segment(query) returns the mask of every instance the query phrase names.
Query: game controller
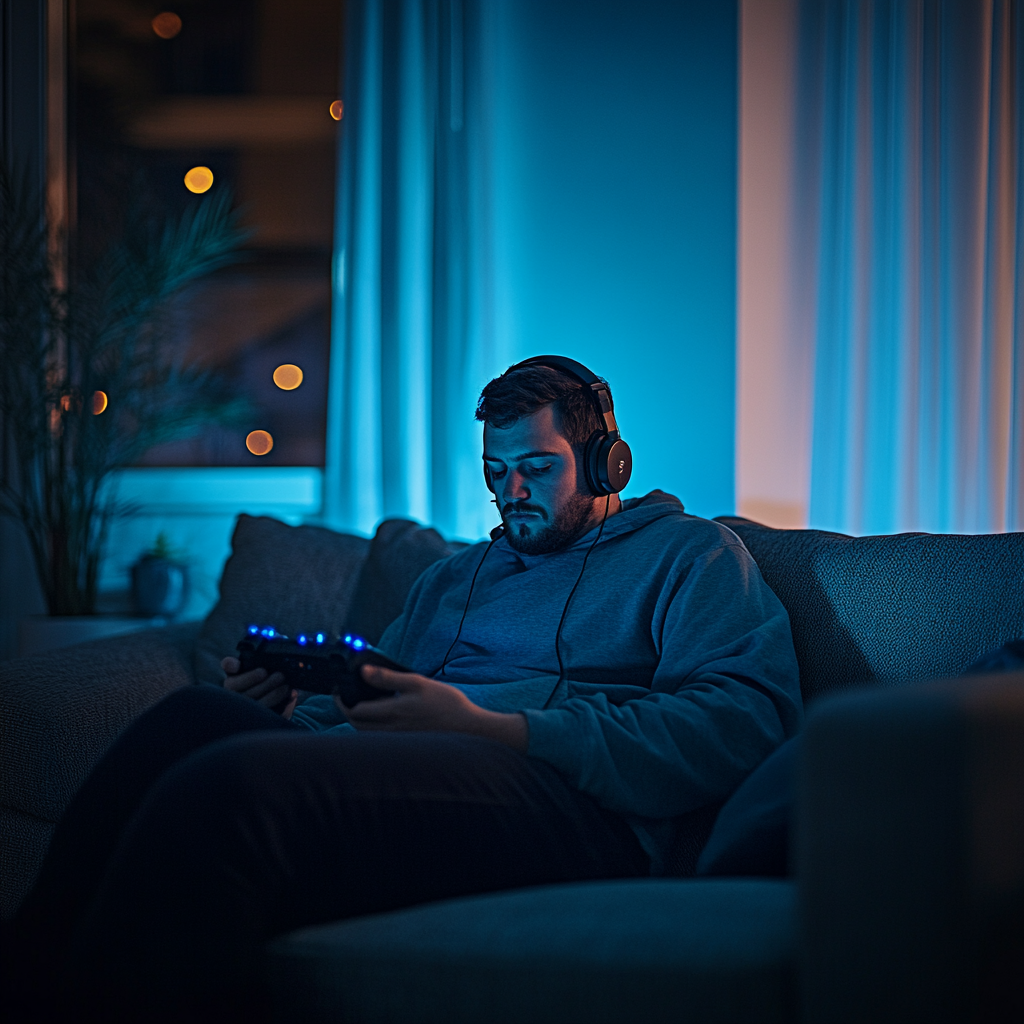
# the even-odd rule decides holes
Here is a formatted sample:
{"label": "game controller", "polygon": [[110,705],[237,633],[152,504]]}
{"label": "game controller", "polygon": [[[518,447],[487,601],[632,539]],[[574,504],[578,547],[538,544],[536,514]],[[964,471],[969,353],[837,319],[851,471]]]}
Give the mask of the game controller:
{"label": "game controller", "polygon": [[251,626],[237,646],[242,673],[262,667],[270,674],[281,671],[289,688],[321,694],[338,694],[342,703],[349,708],[360,702],[393,696],[394,692],[373,687],[362,679],[360,668],[366,664],[378,665],[402,672],[411,671],[398,664],[360,637],[348,634],[332,642],[325,633],[303,634],[291,638],[278,632],[272,627]]}

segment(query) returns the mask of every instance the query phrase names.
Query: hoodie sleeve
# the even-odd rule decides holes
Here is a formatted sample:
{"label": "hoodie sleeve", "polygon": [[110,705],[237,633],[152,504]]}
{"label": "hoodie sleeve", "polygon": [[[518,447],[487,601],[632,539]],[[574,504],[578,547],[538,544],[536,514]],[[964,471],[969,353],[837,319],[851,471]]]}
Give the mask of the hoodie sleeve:
{"label": "hoodie sleeve", "polygon": [[763,580],[751,556],[739,542],[730,542],[707,550],[676,575],[660,596],[651,634],[661,654],[649,694],[614,705],[604,693],[571,696],[555,709],[525,711],[529,726],[529,754],[552,764],[576,787],[612,811],[649,818],[667,818],[725,799],[754,768],[801,725],[802,711],[797,668],[787,613]]}

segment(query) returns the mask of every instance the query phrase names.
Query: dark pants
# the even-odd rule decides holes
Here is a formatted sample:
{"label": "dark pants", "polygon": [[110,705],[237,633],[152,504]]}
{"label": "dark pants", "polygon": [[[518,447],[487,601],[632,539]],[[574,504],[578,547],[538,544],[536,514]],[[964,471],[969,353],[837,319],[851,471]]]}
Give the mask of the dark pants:
{"label": "dark pants", "polygon": [[14,931],[24,981],[34,982],[28,1003],[48,1017],[47,994],[61,991],[62,1013],[94,1020],[257,1021],[269,1019],[262,955],[266,939],[294,928],[439,899],[527,885],[645,874],[647,859],[626,823],[565,783],[553,768],[492,741],[454,733],[366,733],[330,736],[308,734],[245,698],[205,685],[177,691],[137,720],[116,742],[90,775],[61,821],[35,888],[19,912]]}

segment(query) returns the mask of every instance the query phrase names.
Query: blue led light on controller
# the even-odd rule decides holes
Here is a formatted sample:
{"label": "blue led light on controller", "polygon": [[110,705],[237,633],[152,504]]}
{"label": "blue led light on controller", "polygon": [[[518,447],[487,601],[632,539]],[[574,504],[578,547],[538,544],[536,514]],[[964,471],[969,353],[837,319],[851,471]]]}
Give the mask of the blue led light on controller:
{"label": "blue led light on controller", "polygon": [[367,646],[366,641],[360,637],[349,635],[344,636],[344,643],[352,647],[357,650],[360,650]]}
{"label": "blue led light on controller", "polygon": [[[270,626],[260,627],[256,625],[251,625],[246,629],[249,635],[265,637],[269,639],[275,638],[286,642],[289,637]],[[319,632],[314,635],[299,634],[294,641],[300,646],[306,646],[312,643],[319,645],[327,643],[329,637],[325,633]],[[361,648],[367,644],[359,637],[345,636],[345,642],[350,643],[357,648]]]}

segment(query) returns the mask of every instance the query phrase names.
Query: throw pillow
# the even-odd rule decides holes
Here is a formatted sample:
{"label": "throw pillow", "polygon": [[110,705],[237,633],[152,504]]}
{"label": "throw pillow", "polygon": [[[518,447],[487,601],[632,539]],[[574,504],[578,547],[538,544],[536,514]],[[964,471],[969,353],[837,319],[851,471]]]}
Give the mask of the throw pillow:
{"label": "throw pillow", "polygon": [[984,674],[994,672],[1014,672],[1024,670],[1024,637],[1009,642],[996,650],[988,652],[965,669],[964,675]]}
{"label": "throw pillow", "polygon": [[196,647],[195,670],[197,681],[222,684],[221,658],[234,653],[237,643],[249,624],[270,625],[287,634],[316,630],[339,633],[348,615],[357,580],[370,546],[369,539],[313,526],[294,527],[269,517],[242,515],[238,518],[232,540],[232,552],[221,576],[219,601],[205,621]]}
{"label": "throw pillow", "polygon": [[364,637],[372,644],[378,643],[385,629],[401,612],[414,582],[433,563],[448,556],[466,544],[446,542],[437,531],[407,520],[393,519],[380,524],[372,541],[356,587],[349,616],[345,624],[345,631]]}
{"label": "throw pillow", "polygon": [[788,871],[789,835],[801,738],[797,736],[785,742],[744,781],[723,807],[698,861],[695,874],[700,875],[755,876],[785,876]]}
{"label": "throw pillow", "polygon": [[[796,775],[800,752],[800,736],[784,743],[745,780],[723,807],[697,863],[696,875],[765,876],[785,876],[788,872],[788,851],[795,801]],[[1020,671],[1024,666],[1024,638],[1011,641],[981,657],[964,671],[963,675]]]}

